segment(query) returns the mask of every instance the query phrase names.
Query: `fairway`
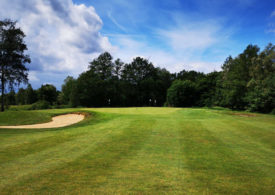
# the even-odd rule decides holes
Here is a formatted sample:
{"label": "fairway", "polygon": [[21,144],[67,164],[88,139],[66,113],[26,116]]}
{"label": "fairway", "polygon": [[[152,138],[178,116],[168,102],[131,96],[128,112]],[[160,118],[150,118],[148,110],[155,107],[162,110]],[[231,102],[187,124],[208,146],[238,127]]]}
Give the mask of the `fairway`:
{"label": "fairway", "polygon": [[116,194],[160,194],[164,193],[175,194],[203,193],[208,194],[273,194],[275,190],[275,117],[271,115],[239,113],[220,109],[164,108],[118,108],[64,109],[33,111],[8,111],[0,114],[0,125],[10,125],[29,124],[48,122],[53,115],[77,112],[84,112],[91,113],[82,122],[67,127],[51,129],[0,129],[0,194],[22,193],[27,194],[90,194],[95,193]]}

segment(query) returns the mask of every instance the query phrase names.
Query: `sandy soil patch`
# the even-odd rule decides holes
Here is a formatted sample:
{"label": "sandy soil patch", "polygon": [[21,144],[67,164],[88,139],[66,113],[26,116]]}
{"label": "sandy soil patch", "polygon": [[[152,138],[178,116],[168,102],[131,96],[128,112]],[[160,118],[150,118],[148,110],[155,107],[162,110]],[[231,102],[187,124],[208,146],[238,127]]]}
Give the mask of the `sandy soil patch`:
{"label": "sandy soil patch", "polygon": [[86,117],[82,114],[68,114],[64,115],[61,115],[53,117],[51,122],[39,124],[27,125],[7,126],[0,126],[0,128],[17,129],[33,129],[50,128],[55,128],[68,126],[79,122],[81,121]]}

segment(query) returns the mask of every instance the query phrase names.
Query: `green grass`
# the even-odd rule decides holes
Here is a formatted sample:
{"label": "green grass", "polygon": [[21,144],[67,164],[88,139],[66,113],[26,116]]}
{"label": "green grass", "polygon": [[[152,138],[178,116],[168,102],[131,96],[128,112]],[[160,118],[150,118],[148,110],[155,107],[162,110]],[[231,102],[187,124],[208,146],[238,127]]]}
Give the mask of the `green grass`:
{"label": "green grass", "polygon": [[256,114],[250,117],[240,116],[233,112],[227,110],[211,109],[147,108],[101,108],[97,109],[69,109],[34,111],[11,111],[0,114],[0,125],[26,123],[25,116],[32,123],[47,120],[49,116],[76,111],[91,112],[92,116],[80,123],[72,126],[58,129],[38,130],[10,130],[0,129],[0,194],[24,193],[29,194],[89,194],[93,193],[118,194],[161,194],[165,193],[176,194],[234,194],[274,194],[275,188],[275,117],[271,115]]}
{"label": "green grass", "polygon": [[8,109],[5,110],[14,111],[20,111],[27,110],[31,110],[32,105],[30,104],[28,105],[10,105]]}
{"label": "green grass", "polygon": [[43,113],[35,111],[6,111],[4,112],[0,112],[0,125],[18,125],[33,124],[46,122],[51,121],[51,115],[47,113]]}

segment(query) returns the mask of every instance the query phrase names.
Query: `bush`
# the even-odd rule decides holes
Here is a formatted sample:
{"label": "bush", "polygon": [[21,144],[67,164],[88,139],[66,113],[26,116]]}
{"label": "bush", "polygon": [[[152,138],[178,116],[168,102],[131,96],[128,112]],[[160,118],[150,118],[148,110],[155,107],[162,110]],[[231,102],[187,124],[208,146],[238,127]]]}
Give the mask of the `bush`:
{"label": "bush", "polygon": [[40,101],[39,101],[33,104],[32,105],[30,108],[32,110],[47,109],[51,108],[50,107],[50,103],[48,101],[42,100]]}

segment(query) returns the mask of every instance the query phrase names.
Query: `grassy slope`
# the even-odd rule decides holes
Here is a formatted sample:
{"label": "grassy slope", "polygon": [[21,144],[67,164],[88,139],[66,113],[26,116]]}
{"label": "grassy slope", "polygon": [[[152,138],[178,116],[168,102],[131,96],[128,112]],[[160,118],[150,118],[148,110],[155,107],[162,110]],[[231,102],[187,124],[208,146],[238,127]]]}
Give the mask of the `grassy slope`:
{"label": "grassy slope", "polygon": [[50,115],[46,113],[42,113],[37,111],[20,111],[16,112],[12,111],[6,111],[3,113],[4,112],[0,112],[0,125],[18,125],[31,124],[47,122],[51,120],[51,116]]}
{"label": "grassy slope", "polygon": [[[23,110],[13,111],[15,110],[9,110],[4,112],[0,112],[0,125],[19,125],[34,124],[43,123],[51,121],[51,118],[56,115],[64,114],[78,111],[78,109],[50,109],[48,110],[35,110],[31,111]],[[16,108],[17,108],[21,106],[16,106]]]}
{"label": "grassy slope", "polygon": [[[254,117],[247,117],[232,115],[227,111],[223,111],[203,109],[146,108],[117,108],[109,109],[85,109],[96,113],[90,119],[72,127],[50,130],[0,130],[0,193],[26,192],[31,193],[87,193],[91,192],[112,193],[159,193],[163,192],[180,193],[247,193],[272,194],[275,189],[275,117],[268,115],[258,115]],[[50,115],[74,111],[66,109],[66,110],[37,111],[37,113]]]}

